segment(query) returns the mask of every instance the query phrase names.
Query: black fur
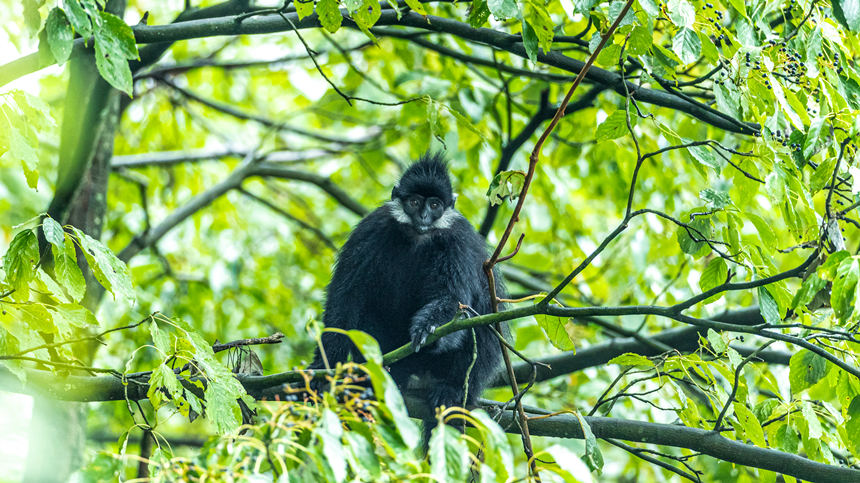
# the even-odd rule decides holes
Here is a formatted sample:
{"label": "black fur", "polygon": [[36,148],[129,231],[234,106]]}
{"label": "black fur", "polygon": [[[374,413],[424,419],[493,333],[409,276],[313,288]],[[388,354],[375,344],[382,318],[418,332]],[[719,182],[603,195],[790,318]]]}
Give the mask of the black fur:
{"label": "black fur", "polygon": [[[499,343],[490,327],[478,327],[473,332],[466,330],[450,334],[425,347],[422,341],[439,326],[451,321],[458,314],[458,303],[469,305],[480,315],[491,312],[488,284],[482,265],[487,257],[485,241],[459,212],[449,213],[447,227],[432,227],[421,232],[401,211],[400,222],[393,214],[397,203],[416,195],[439,198],[448,210],[453,210],[454,199],[446,165],[440,155],[426,155],[406,171],[392,193],[392,201],[376,209],[358,224],[341,250],[327,293],[327,299],[323,321],[326,327],[363,330],[378,340],[383,354],[410,342],[420,351],[392,365],[389,370],[399,386],[404,389],[411,375],[432,378],[425,398],[431,407],[473,405],[499,367],[502,358]],[[340,334],[325,333],[322,340],[329,365],[348,360],[363,360],[348,338]],[[465,378],[475,354],[473,340],[477,342],[475,361],[469,377],[468,395],[465,394]],[[324,364],[318,350],[311,368],[323,368]],[[496,272],[497,294],[503,297],[503,286]]]}

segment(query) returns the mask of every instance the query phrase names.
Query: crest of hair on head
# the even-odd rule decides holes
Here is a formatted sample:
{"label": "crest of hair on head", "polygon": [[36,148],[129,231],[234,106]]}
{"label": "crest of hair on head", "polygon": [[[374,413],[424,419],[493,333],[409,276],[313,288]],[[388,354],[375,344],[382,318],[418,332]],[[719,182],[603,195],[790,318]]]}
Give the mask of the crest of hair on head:
{"label": "crest of hair on head", "polygon": [[407,169],[394,189],[392,194],[395,199],[409,194],[418,194],[425,197],[436,197],[442,200],[445,206],[452,206],[454,199],[447,165],[442,152],[431,153],[427,152]]}

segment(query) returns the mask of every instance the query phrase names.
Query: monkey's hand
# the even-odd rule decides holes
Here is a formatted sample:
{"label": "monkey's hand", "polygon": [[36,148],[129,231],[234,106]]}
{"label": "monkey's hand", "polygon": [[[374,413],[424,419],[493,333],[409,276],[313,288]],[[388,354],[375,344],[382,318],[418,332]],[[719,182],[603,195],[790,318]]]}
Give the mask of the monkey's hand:
{"label": "monkey's hand", "polygon": [[410,329],[411,342],[414,353],[418,353],[425,344],[428,337],[435,332],[438,326],[427,321],[423,323],[413,323]]}
{"label": "monkey's hand", "polygon": [[[436,331],[438,327],[447,323],[457,315],[457,308],[459,304],[455,301],[443,298],[432,301],[423,307],[413,316],[410,332],[413,351],[417,352],[424,347],[428,337]],[[463,330],[447,335],[432,344],[430,352],[437,353],[446,352],[459,349],[465,344],[466,336]]]}

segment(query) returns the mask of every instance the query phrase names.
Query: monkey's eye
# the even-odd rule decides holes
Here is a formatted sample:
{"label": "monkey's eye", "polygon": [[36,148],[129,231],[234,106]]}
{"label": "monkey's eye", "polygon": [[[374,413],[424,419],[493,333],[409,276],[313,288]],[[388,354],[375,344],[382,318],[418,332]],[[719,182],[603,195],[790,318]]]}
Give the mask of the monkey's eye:
{"label": "monkey's eye", "polygon": [[420,203],[418,199],[417,198],[413,198],[408,201],[408,202],[411,207],[418,207]]}
{"label": "monkey's eye", "polygon": [[431,203],[430,201],[430,208],[434,210],[438,209],[440,205],[440,203],[436,201],[432,201]]}

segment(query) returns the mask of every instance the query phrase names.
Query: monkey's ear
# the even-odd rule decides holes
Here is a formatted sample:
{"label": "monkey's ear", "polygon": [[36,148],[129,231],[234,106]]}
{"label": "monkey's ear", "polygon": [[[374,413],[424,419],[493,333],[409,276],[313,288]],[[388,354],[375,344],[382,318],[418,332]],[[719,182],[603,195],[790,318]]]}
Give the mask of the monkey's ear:
{"label": "monkey's ear", "polygon": [[453,207],[456,202],[458,197],[458,193],[452,193],[452,202],[451,206]]}
{"label": "monkey's ear", "polygon": [[391,199],[393,200],[397,198],[398,198],[399,184],[397,186],[396,184],[392,190]]}

